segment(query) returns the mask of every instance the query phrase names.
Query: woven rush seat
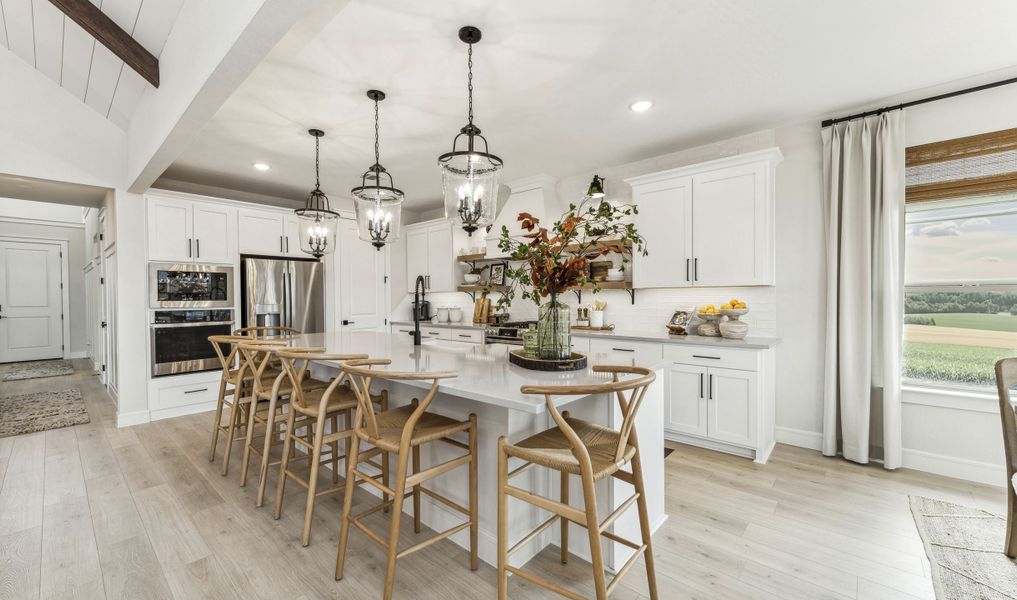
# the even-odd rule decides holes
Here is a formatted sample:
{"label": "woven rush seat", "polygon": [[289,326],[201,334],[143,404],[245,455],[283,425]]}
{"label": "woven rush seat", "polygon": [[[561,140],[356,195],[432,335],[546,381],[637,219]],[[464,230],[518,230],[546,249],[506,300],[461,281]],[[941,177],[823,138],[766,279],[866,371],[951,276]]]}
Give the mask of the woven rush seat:
{"label": "woven rush seat", "polygon": [[[259,400],[269,399],[275,381],[279,374],[278,371],[275,375],[261,377],[261,387],[255,386],[255,394]],[[319,392],[317,398],[320,399],[320,393],[328,387],[330,382],[308,378],[304,378],[301,382],[301,387],[304,392]],[[282,397],[287,397],[292,395],[292,386],[289,377],[284,377],[279,388],[278,395]]]}
{"label": "woven rush seat", "polygon": [[[311,389],[303,387],[304,392],[302,398],[290,402],[291,409],[302,415],[310,417],[318,417],[321,399],[329,384],[324,382],[325,385]],[[347,383],[343,383],[335,388],[328,400],[325,412],[329,413],[356,408],[357,400],[354,392]]]}
{"label": "woven rush seat", "polygon": [[[428,412],[424,412],[416,423],[410,442],[411,447],[438,440],[463,431],[468,431],[470,427],[470,421],[458,421],[448,417]],[[416,407],[412,405],[408,405],[376,414],[379,438],[368,438],[370,443],[386,451],[398,452],[403,429]]]}
{"label": "woven rush seat", "polygon": [[[637,448],[627,443],[621,461],[615,461],[615,454],[619,444],[620,433],[612,429],[568,416],[565,420],[578,436],[590,455],[594,480],[598,481],[615,473],[634,456]],[[556,427],[534,435],[506,448],[507,454],[543,466],[574,474],[581,474],[581,468],[564,433]]]}

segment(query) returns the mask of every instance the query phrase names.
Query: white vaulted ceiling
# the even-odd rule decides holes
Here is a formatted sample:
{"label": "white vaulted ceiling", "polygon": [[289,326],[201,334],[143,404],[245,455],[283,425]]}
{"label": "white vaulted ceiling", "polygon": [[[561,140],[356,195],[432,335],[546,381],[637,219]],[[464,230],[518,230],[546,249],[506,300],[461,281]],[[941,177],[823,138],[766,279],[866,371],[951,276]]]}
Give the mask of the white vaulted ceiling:
{"label": "white vaulted ceiling", "polygon": [[[144,79],[47,0],[0,0],[0,45],[5,47],[102,115],[124,129],[128,127],[134,108],[148,84]],[[155,56],[159,57],[184,0],[90,0],[105,14]]]}
{"label": "white vaulted ceiling", "polygon": [[[313,181],[313,141],[305,132],[312,126],[327,131],[322,143],[322,186],[328,194],[345,195],[372,161],[372,109],[364,91],[377,87],[389,95],[382,105],[381,160],[407,195],[407,207],[433,207],[442,190],[436,160],[466,120],[465,46],[455,36],[460,25],[480,26],[484,39],[475,47],[475,119],[505,163],[505,180],[542,173],[570,176],[800,120],[831,116],[899,94],[1017,66],[1017,1],[958,2],[954,0],[630,0],[442,0],[350,0],[340,12],[309,35],[262,62],[165,173],[164,178],[299,199],[306,196]],[[652,110],[636,115],[627,106],[640,98],[654,101]],[[270,163],[272,170],[259,173],[250,167],[253,161]]]}

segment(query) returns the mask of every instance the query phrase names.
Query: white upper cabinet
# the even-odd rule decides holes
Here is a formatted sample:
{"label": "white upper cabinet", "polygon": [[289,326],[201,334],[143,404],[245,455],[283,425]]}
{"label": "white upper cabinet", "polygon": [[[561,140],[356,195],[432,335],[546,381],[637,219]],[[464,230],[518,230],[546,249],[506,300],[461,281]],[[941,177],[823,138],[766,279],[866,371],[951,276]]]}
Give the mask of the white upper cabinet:
{"label": "white upper cabinet", "polygon": [[235,208],[210,203],[155,196],[150,196],[148,200],[147,230],[149,261],[179,262],[234,263],[237,245],[237,212]]}
{"label": "white upper cabinet", "polygon": [[301,251],[300,245],[299,230],[300,225],[298,217],[294,214],[285,215],[284,222],[284,229],[283,233],[284,239],[284,252],[287,256],[307,258],[310,256]]}
{"label": "white upper cabinet", "polygon": [[767,193],[767,167],[765,163],[755,162],[693,176],[693,194],[692,221],[695,225],[692,246],[694,262],[694,284],[707,286],[735,286],[772,284],[773,232],[773,204]]}
{"label": "white upper cabinet", "polygon": [[196,261],[214,263],[233,263],[237,250],[237,210],[230,207],[210,204],[194,203],[193,216],[194,255]]}
{"label": "white upper cabinet", "polygon": [[240,211],[239,222],[239,245],[241,254],[274,255],[285,255],[285,216],[279,212],[252,210],[245,209]]}
{"label": "white upper cabinet", "polygon": [[633,255],[633,288],[687,287],[692,285],[692,243],[693,239],[692,222],[693,203],[692,199],[693,185],[691,177],[680,177],[633,188],[633,202],[640,212],[633,219],[639,232],[649,241],[648,247],[649,255],[643,256],[637,252]]}
{"label": "white upper cabinet", "polygon": [[635,256],[633,263],[633,283],[636,288],[661,287],[773,285],[775,279],[774,172],[782,157],[778,147],[632,178],[625,180],[632,186],[633,202],[639,209],[635,224],[647,240],[648,257]]}
{"label": "white upper cabinet", "polygon": [[427,291],[440,292],[455,291],[457,286],[457,275],[454,257],[452,228],[449,221],[442,219],[405,226],[403,233],[406,243],[406,272],[408,291],[412,293],[417,275],[424,275]]}

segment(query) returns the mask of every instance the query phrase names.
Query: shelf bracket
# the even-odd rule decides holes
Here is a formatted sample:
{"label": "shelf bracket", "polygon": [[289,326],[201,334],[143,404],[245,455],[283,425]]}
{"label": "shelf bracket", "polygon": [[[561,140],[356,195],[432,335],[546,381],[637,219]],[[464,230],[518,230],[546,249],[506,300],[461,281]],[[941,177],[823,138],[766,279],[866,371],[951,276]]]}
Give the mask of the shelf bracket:
{"label": "shelf bracket", "polygon": [[[627,288],[621,290],[624,291],[630,296],[630,302],[633,306],[635,303],[635,288]],[[582,289],[573,289],[572,292],[576,295],[578,303],[581,304],[582,302]],[[603,292],[604,288],[600,291]]]}

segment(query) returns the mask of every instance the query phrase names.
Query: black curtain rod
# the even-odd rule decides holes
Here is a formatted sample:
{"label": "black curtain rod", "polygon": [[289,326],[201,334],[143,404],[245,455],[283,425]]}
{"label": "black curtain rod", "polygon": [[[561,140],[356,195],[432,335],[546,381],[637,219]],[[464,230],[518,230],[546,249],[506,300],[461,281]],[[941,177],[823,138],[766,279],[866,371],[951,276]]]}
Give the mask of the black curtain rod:
{"label": "black curtain rod", "polygon": [[1017,77],[998,81],[922,99],[911,101],[896,105],[868,111],[842,117],[826,119],[820,124],[824,128],[839,123],[851,120],[882,114],[889,111],[905,109],[909,107],[976,92],[1012,84],[1017,82]]}

